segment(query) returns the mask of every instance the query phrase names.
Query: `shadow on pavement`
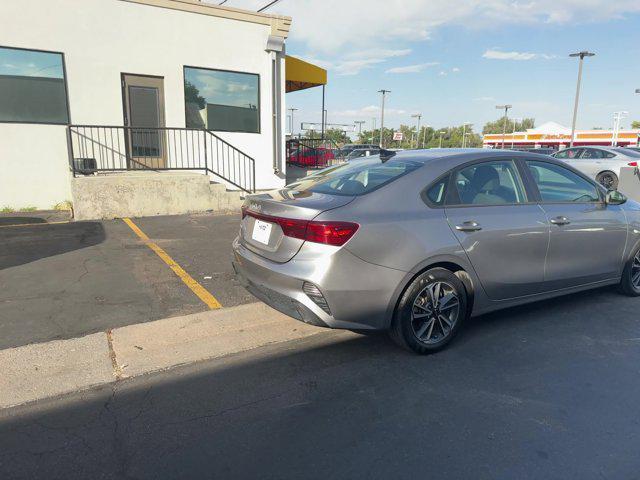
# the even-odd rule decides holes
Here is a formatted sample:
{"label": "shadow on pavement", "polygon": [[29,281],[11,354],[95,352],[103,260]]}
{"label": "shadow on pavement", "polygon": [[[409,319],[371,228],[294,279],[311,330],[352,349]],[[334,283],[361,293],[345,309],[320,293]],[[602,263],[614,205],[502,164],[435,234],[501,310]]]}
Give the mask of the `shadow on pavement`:
{"label": "shadow on pavement", "polygon": [[[32,262],[41,259],[96,245],[103,242],[105,238],[104,226],[99,222],[73,222],[75,223],[14,227],[0,228],[0,243],[2,247],[0,251],[0,270]],[[36,221],[35,217],[33,223],[42,223]],[[16,216],[10,219],[15,220]]]}
{"label": "shadow on pavement", "polygon": [[9,216],[11,217],[5,216],[0,216],[0,226],[24,225],[27,224],[37,224],[48,223],[45,219],[38,217],[31,217]]}
{"label": "shadow on pavement", "polygon": [[[349,333],[333,332],[136,379],[69,398],[0,412],[0,477],[5,478],[374,478],[564,478],[634,478],[640,465],[637,447],[640,434],[640,391],[637,368],[640,357],[637,303],[603,290],[530,308],[522,307],[473,320],[449,349],[428,357],[414,356],[395,347],[385,336],[357,336]],[[611,302],[619,305],[611,316]]]}

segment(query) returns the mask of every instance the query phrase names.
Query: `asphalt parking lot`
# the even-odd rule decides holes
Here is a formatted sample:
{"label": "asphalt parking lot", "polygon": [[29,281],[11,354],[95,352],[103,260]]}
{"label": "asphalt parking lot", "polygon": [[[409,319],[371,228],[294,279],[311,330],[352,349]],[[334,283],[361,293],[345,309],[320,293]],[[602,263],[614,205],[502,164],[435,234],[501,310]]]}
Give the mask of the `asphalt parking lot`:
{"label": "asphalt parking lot", "polygon": [[[25,213],[3,217],[0,224],[0,349],[56,339],[72,338],[121,326],[207,310],[208,306],[190,290],[159,256],[147,246],[125,222],[119,220],[61,223],[65,219]],[[238,231],[239,215],[194,214],[190,215],[150,217],[131,220],[225,308],[255,301],[246,291],[234,282],[231,264],[231,243]]]}
{"label": "asphalt parking lot", "polygon": [[0,478],[10,479],[134,478],[139,479],[218,478],[249,479],[352,478],[375,479],[426,478],[512,480],[534,479],[623,480],[639,478],[640,366],[640,319],[636,300],[619,296],[610,288],[490,314],[470,321],[447,350],[422,358],[399,349],[384,335],[362,336],[329,330],[309,338],[268,346],[213,361],[206,361],[72,395],[0,411]]}

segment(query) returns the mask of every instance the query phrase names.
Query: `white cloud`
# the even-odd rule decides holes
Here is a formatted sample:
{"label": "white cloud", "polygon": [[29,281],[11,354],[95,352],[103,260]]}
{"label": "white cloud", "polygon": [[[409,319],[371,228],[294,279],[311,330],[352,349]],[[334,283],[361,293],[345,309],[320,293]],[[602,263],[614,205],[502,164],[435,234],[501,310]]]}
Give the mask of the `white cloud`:
{"label": "white cloud", "polygon": [[441,76],[446,76],[447,74],[447,72],[445,71],[440,71],[438,75]]}
{"label": "white cloud", "polygon": [[381,50],[363,50],[350,52],[334,61],[305,57],[309,61],[343,76],[358,74],[362,70],[384,62],[391,58],[395,58],[405,56],[411,54],[411,49],[383,49]]}
{"label": "white cloud", "polygon": [[[341,118],[368,118],[373,117],[377,118],[380,114],[381,107],[374,105],[370,105],[356,109],[349,109],[330,112],[332,117]],[[402,116],[407,114],[407,111],[402,109],[397,109],[385,107],[385,117]]]}
{"label": "white cloud", "polygon": [[496,100],[494,97],[488,96],[480,96],[482,97],[477,97],[473,99],[474,101],[479,102],[492,102]]}
{"label": "white cloud", "polygon": [[524,61],[538,59],[547,59],[545,60],[556,58],[556,55],[543,54],[539,53],[523,52],[510,51],[510,52],[503,51],[496,49],[489,49],[484,52],[482,56],[484,58],[495,60],[509,60]]}
{"label": "white cloud", "polygon": [[456,67],[454,67],[450,70],[454,73],[457,73],[461,71],[460,68]]}
{"label": "white cloud", "polygon": [[391,68],[384,73],[394,73],[398,74],[413,73],[418,73],[424,70],[429,67],[435,66],[439,64],[438,62],[429,62],[427,63],[417,64]]}
{"label": "white cloud", "polygon": [[[303,43],[308,51],[329,54],[366,48],[388,48],[400,42],[414,42],[426,39],[441,27],[454,25],[471,28],[494,29],[500,25],[573,24],[584,22],[600,22],[616,18],[623,18],[634,12],[640,12],[640,2],[636,0],[520,0],[459,0],[452,9],[450,0],[402,0],[391,3],[386,0],[284,0],[265,11],[293,17],[290,39]],[[254,10],[265,5],[265,0],[229,0],[226,5]],[[212,3],[219,3],[219,0],[207,0]]]}

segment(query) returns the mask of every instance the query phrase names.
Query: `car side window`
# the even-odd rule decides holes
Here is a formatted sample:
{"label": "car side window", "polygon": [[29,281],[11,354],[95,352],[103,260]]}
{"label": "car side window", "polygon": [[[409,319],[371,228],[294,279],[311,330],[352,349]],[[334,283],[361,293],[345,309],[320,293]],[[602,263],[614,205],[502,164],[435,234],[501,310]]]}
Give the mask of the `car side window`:
{"label": "car side window", "polygon": [[499,205],[525,203],[524,189],[514,162],[510,161],[491,161],[472,165],[459,171],[455,175],[455,193],[458,198],[448,203],[460,205]]}
{"label": "car side window", "polygon": [[600,202],[601,198],[597,186],[575,173],[561,166],[549,163],[536,161],[528,161],[526,162],[540,193],[542,201],[548,203],[563,203],[567,202],[578,203],[587,203]]}
{"label": "car side window", "polygon": [[612,158],[616,157],[616,154],[611,152],[603,152],[604,154],[604,158]]}
{"label": "car side window", "polygon": [[564,159],[568,159],[570,160],[579,158],[581,153],[582,153],[583,149],[579,148],[571,148],[558,152],[555,156],[555,158]]}
{"label": "car side window", "polygon": [[425,194],[427,198],[427,202],[435,206],[443,206],[445,203],[448,183],[449,183],[450,176],[448,175],[443,178],[437,181],[428,188]]}
{"label": "car side window", "polygon": [[582,155],[581,156],[582,159],[598,159],[603,158],[603,151],[598,149],[585,149]]}

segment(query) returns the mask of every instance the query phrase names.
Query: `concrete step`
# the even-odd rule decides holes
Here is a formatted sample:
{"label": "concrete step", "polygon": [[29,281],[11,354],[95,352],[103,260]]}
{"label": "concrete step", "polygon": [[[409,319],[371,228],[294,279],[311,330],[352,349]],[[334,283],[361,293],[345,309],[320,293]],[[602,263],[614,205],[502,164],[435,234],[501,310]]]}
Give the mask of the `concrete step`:
{"label": "concrete step", "polygon": [[213,210],[217,212],[228,213],[239,212],[242,205],[247,194],[244,192],[236,190],[228,190],[225,185],[211,181],[210,186],[211,199]]}
{"label": "concrete step", "polygon": [[239,212],[246,193],[235,190],[228,190],[224,184],[212,182],[208,175],[191,172],[163,172],[142,171],[138,172],[125,172],[117,174],[80,177],[72,179],[72,191],[75,220],[89,220],[207,212],[224,213],[232,213]]}

